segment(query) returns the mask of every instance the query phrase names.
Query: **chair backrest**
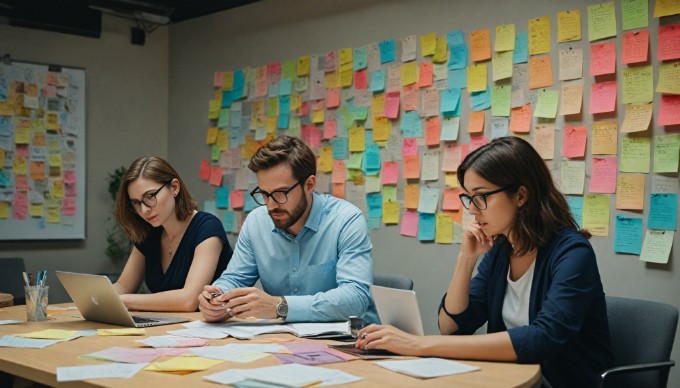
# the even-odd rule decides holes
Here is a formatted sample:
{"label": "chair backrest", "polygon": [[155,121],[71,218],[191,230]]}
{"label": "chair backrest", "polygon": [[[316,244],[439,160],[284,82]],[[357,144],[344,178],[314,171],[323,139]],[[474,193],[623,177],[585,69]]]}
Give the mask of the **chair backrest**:
{"label": "chair backrest", "polygon": [[[657,362],[668,361],[672,350],[678,322],[678,309],[674,306],[664,303],[619,297],[607,296],[606,300],[611,339],[611,343],[614,360],[614,366],[621,366]],[[612,376],[612,381],[607,382],[606,387],[664,387],[669,374],[658,371],[648,371]]]}
{"label": "chair backrest", "polygon": [[373,284],[379,286],[399,289],[408,290],[413,290],[413,283],[412,279],[404,276],[396,275],[386,275],[374,274],[373,279]]}
{"label": "chair backrest", "polygon": [[24,262],[22,258],[0,258],[0,292],[8,293],[14,296],[13,304],[16,305],[25,304],[25,295],[24,286],[25,286],[22,275],[25,270]]}

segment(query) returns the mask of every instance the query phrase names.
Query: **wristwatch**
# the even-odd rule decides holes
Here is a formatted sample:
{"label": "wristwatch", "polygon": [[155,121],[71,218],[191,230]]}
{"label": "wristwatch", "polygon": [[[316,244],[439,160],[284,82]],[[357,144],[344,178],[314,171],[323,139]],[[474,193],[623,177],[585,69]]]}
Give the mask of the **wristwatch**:
{"label": "wristwatch", "polygon": [[287,316],[288,312],[288,306],[285,297],[281,296],[279,302],[276,307],[276,311],[277,317],[278,318],[285,320]]}

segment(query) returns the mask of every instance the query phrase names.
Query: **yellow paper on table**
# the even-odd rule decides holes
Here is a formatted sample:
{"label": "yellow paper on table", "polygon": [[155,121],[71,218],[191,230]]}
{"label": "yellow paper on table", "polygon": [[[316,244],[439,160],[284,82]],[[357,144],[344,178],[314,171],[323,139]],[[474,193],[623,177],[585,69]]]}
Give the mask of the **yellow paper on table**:
{"label": "yellow paper on table", "polygon": [[541,54],[550,52],[550,19],[548,15],[540,18],[529,19],[528,24],[529,55]]}
{"label": "yellow paper on table", "polygon": [[608,2],[588,6],[588,35],[589,41],[593,41],[616,36],[617,29],[616,22],[616,15],[614,2]]}
{"label": "yellow paper on table", "polygon": [[671,94],[680,94],[680,60],[675,62],[661,63],[659,65],[659,80],[657,85],[656,92]]}
{"label": "yellow paper on table", "polygon": [[581,21],[580,10],[576,9],[570,11],[558,12],[557,16],[558,32],[558,42],[581,41]]}
{"label": "yellow paper on table", "polygon": [[143,370],[162,372],[178,373],[183,374],[206,370],[223,362],[222,360],[217,360],[200,357],[189,356],[185,357],[179,356],[181,357],[174,357],[168,360],[159,362],[154,362]]}
{"label": "yellow paper on table", "polygon": [[97,335],[102,336],[130,336],[145,335],[145,329],[141,328],[123,328],[121,329],[97,329]]}
{"label": "yellow paper on table", "polygon": [[584,196],[583,213],[583,228],[586,229],[595,236],[601,236],[605,237],[609,235],[609,196],[605,194],[593,194]]}
{"label": "yellow paper on table", "polygon": [[45,330],[15,335],[18,337],[38,339],[63,340],[75,337],[78,332],[70,330],[50,329]]}
{"label": "yellow paper on table", "polygon": [[680,13],[680,1],[676,0],[656,0],[655,5],[653,13],[653,17],[658,18],[660,17],[674,15]]}
{"label": "yellow paper on table", "polygon": [[475,64],[467,67],[467,87],[469,92],[485,91],[487,87],[487,64]]}

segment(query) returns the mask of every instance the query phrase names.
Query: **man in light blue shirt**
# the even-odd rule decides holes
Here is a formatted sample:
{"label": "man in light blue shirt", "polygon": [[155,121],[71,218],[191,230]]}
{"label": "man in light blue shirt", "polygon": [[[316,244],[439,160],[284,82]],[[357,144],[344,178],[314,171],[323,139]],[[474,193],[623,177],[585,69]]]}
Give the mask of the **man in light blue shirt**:
{"label": "man in light blue shirt", "polygon": [[[243,225],[229,265],[220,278],[205,288],[199,298],[199,307],[206,321],[215,322],[234,317],[281,318],[288,322],[325,322],[346,320],[351,316],[359,316],[369,323],[379,321],[369,289],[372,279],[371,245],[366,222],[361,211],[355,206],[341,199],[315,192],[316,160],[312,151],[301,140],[287,136],[281,136],[259,149],[250,161],[249,168],[257,174],[258,187],[250,193],[261,206],[250,213]],[[263,290],[252,287],[259,278]]]}

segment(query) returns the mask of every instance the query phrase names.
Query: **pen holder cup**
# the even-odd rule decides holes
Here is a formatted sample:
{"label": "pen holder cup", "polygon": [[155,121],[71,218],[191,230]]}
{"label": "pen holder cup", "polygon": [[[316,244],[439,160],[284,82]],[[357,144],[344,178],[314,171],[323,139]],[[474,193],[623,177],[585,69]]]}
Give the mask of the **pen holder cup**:
{"label": "pen holder cup", "polygon": [[27,322],[40,322],[47,321],[47,314],[48,296],[49,286],[25,286],[25,296],[26,302]]}
{"label": "pen holder cup", "polygon": [[360,318],[356,316],[351,316],[350,315],[349,320],[351,335],[354,338],[358,337],[357,336],[357,332],[363,328],[364,326],[365,328],[365,322]]}

